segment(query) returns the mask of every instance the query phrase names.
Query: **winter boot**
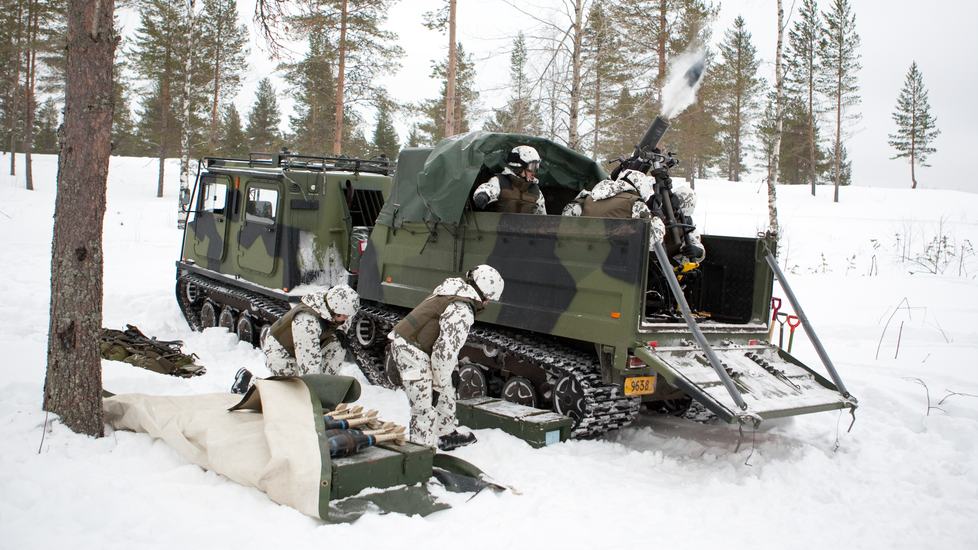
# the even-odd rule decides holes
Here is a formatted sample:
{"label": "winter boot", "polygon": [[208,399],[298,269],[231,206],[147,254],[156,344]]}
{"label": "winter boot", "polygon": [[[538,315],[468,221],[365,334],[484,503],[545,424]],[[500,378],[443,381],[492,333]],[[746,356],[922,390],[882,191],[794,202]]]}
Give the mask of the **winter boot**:
{"label": "winter boot", "polygon": [[454,430],[452,433],[439,437],[437,447],[442,451],[450,451],[459,447],[468,445],[477,441],[475,435],[471,433],[466,433],[464,434]]}
{"label": "winter boot", "polygon": [[252,373],[245,368],[242,368],[236,373],[234,382],[231,388],[231,393],[238,394],[246,394],[251,385],[251,382],[253,377]]}

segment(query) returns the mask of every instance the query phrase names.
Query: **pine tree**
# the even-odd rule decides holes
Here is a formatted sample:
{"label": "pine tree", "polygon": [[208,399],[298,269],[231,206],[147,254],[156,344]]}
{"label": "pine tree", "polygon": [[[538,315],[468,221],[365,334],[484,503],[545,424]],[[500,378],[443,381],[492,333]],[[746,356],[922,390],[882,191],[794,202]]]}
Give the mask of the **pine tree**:
{"label": "pine tree", "polygon": [[834,150],[831,155],[835,162],[834,175],[835,186],[834,201],[839,202],[839,188],[842,183],[844,165],[846,157],[843,147],[844,136],[847,125],[859,119],[859,115],[848,114],[848,110],[859,103],[857,79],[856,74],[861,67],[858,61],[861,56],[855,52],[861,42],[855,31],[855,17],[847,0],[833,0],[831,12],[822,12],[826,25],[821,46],[821,54],[824,62],[823,71],[827,82],[826,95],[830,100],[836,115]]}
{"label": "pine tree", "polygon": [[760,64],[756,48],[751,41],[751,34],[746,31],[746,22],[739,15],[734,22],[733,27],[726,32],[724,41],[719,45],[719,53],[724,58],[717,71],[722,91],[721,105],[722,110],[721,119],[724,125],[727,162],[723,173],[732,181],[740,181],[741,172],[746,171],[743,159],[745,151],[749,148],[747,144],[751,131],[752,121],[760,112],[760,96],[766,84],[765,80],[757,76]]}
{"label": "pine tree", "polygon": [[607,148],[608,135],[618,120],[611,115],[611,108],[620,90],[632,76],[623,53],[624,49],[621,35],[619,34],[614,21],[606,12],[602,4],[596,3],[591,6],[584,34],[583,47],[583,57],[584,71],[582,77],[582,96],[585,114],[592,116],[593,128],[591,132],[592,158],[616,158],[624,151],[614,151]]}
{"label": "pine tree", "polygon": [[251,150],[255,152],[276,152],[280,146],[281,140],[280,132],[278,127],[281,119],[276,93],[269,77],[265,77],[259,83],[254,104],[248,116],[248,123],[245,131]]}
{"label": "pine tree", "polygon": [[35,122],[34,145],[34,150],[41,154],[58,154],[57,128],[60,124],[60,112],[52,98],[47,98],[42,105],[38,112]]}
{"label": "pine tree", "polygon": [[927,91],[923,83],[922,76],[914,60],[907,75],[904,86],[900,93],[896,107],[897,111],[891,115],[898,128],[896,134],[890,134],[888,143],[898,151],[897,155],[891,159],[906,158],[911,166],[912,189],[916,189],[917,183],[915,172],[915,166],[928,167],[927,156],[937,151],[929,145],[941,132],[936,127],[936,118],[931,117]]}
{"label": "pine tree", "polygon": [[285,80],[291,85],[289,92],[294,100],[293,115],[290,115],[290,129],[294,136],[291,142],[294,149],[303,154],[316,156],[332,154],[335,135],[335,80],[333,74],[332,50],[326,42],[325,33],[311,33],[309,37],[309,48],[304,58],[298,62],[282,64],[278,68],[283,71]]}
{"label": "pine tree", "polygon": [[392,160],[396,160],[400,151],[399,137],[393,125],[391,114],[392,104],[387,101],[382,101],[378,106],[377,123],[374,131],[373,144],[376,153],[385,155]]}
{"label": "pine tree", "polygon": [[789,45],[786,57],[788,69],[786,91],[790,101],[802,101],[805,106],[807,122],[807,161],[798,167],[803,169],[811,187],[811,195],[815,195],[819,172],[818,160],[825,155],[820,149],[818,141],[817,123],[818,115],[822,112],[821,95],[825,89],[825,83],[821,66],[820,43],[823,38],[824,30],[815,0],[804,0],[798,18],[789,34]]}
{"label": "pine tree", "polygon": [[708,32],[711,23],[719,13],[719,3],[715,6],[702,0],[616,0],[610,4],[613,16],[621,28],[627,29],[622,38],[625,51],[630,54],[630,73],[635,79],[631,82],[635,96],[645,92],[647,87],[638,83],[651,83],[649,90],[651,99],[646,127],[658,110],[661,100],[661,90],[666,82],[669,60],[685,51],[696,41],[707,43],[709,38],[703,38],[703,32]]}
{"label": "pine tree", "polygon": [[510,76],[509,85],[511,92],[510,96],[505,106],[495,111],[493,119],[486,122],[483,127],[484,131],[522,134],[538,136],[543,132],[543,126],[539,108],[532,98],[532,88],[527,71],[528,57],[524,35],[521,31],[514,41],[510,59]]}
{"label": "pine tree", "polygon": [[[180,6],[165,0],[147,0],[141,7],[141,20],[133,41],[133,46],[129,53],[133,68],[146,82],[143,91],[144,115],[155,111],[159,118],[153,121],[141,121],[136,127],[141,130],[141,141],[154,144],[159,162],[158,189],[157,196],[162,198],[165,166],[165,160],[169,152],[179,147],[179,115],[174,110],[179,102],[175,100],[179,91],[178,85],[184,72],[183,59],[180,48],[185,41]],[[145,92],[152,91],[151,96]]]}
{"label": "pine tree", "polygon": [[[457,54],[456,97],[456,131],[461,134],[470,131],[471,118],[476,114],[479,94],[474,87],[475,75],[474,64],[470,55],[466,54],[460,43],[456,49]],[[443,82],[442,88],[438,98],[425,100],[416,108],[426,119],[418,125],[418,130],[424,134],[424,143],[432,145],[436,144],[445,137],[445,117],[447,86],[445,82],[447,77],[447,59],[435,65],[431,77]]]}
{"label": "pine tree", "polygon": [[[329,127],[334,133],[329,137],[330,155],[336,150],[336,133],[341,135],[340,149],[346,154],[369,144],[363,137],[362,129],[356,134],[361,118],[353,108],[357,105],[373,104],[385,91],[377,82],[380,77],[395,73],[400,66],[398,61],[405,53],[395,42],[397,34],[383,29],[387,20],[387,13],[394,0],[318,0],[309,4],[310,9],[302,15],[289,18],[290,30],[318,45],[319,63],[329,65],[330,87],[321,87],[315,93],[330,97],[333,121]],[[327,114],[317,107],[322,103],[317,101],[314,115],[317,121]],[[341,120],[337,121],[336,101],[342,101]],[[337,122],[341,123],[340,132],[337,132]]]}
{"label": "pine tree", "polygon": [[240,158],[245,156],[249,153],[248,146],[248,141],[243,129],[240,116],[234,104],[235,103],[228,103],[224,110],[218,143],[219,146],[217,152],[219,155],[230,158]]}
{"label": "pine tree", "polygon": [[130,106],[131,84],[125,73],[126,62],[124,57],[118,56],[115,61],[113,71],[113,95],[115,107],[113,114],[112,141],[113,154],[119,156],[135,156],[138,152],[136,133],[136,125],[133,120]]}
{"label": "pine tree", "polygon": [[207,88],[210,108],[209,139],[208,152],[214,152],[218,149],[217,136],[221,126],[220,114],[223,106],[227,105],[235,96],[241,84],[241,74],[246,68],[248,33],[246,26],[237,24],[238,19],[237,4],[234,0],[203,0],[203,13],[199,20],[200,37],[196,42],[199,47],[199,59],[209,66],[200,69],[208,74]]}

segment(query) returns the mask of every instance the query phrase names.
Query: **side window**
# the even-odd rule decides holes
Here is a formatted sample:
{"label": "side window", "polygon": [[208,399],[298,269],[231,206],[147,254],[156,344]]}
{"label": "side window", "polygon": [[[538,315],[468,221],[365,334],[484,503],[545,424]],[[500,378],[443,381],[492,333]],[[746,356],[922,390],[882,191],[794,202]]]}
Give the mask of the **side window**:
{"label": "side window", "polygon": [[209,212],[218,215],[225,214],[227,199],[227,193],[228,187],[226,183],[218,181],[206,182],[202,199],[202,211]]}
{"label": "side window", "polygon": [[257,187],[253,187],[248,190],[245,221],[272,225],[276,222],[277,208],[278,191],[273,189],[269,189]]}

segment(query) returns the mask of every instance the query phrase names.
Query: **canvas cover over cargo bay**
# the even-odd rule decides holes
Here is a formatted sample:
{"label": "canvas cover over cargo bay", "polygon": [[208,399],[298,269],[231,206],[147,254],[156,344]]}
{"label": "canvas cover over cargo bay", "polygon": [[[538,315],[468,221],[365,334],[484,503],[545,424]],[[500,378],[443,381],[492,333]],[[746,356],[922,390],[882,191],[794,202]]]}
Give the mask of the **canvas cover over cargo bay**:
{"label": "canvas cover over cargo bay", "polygon": [[[437,147],[404,150],[374,227],[349,224],[356,217],[347,211],[342,219],[331,219],[330,208],[320,208],[317,226],[369,237],[368,243],[352,238],[345,263],[364,305],[352,327],[349,340],[359,364],[372,382],[394,386],[398,378],[384,351],[389,328],[444,280],[485,262],[499,269],[507,283],[500,304],[490,304],[471,332],[459,368],[459,392],[462,397],[490,395],[574,417],[576,437],[593,436],[630,423],[643,403],[654,409],[681,412],[692,397],[726,422],[757,423],[763,419],[856,406],[854,398],[826,379],[767,341],[774,272],[764,258],[771,239],[703,236],[702,244],[709,251],[696,276],[686,276],[682,293],[710,349],[708,353],[679,313],[674,295],[670,300],[664,274],[648,252],[649,224],[644,220],[563,217],[559,211],[581,191],[608,177],[597,162],[545,139],[525,136],[477,132],[444,140]],[[544,159],[537,174],[549,215],[510,214],[473,211],[470,198],[474,187],[502,169],[508,151],[518,145],[533,145]],[[278,169],[288,181],[299,181],[304,169],[280,156]],[[264,292],[253,286],[249,290],[279,300],[289,300],[283,291]],[[666,296],[665,303],[649,306],[650,292]],[[286,215],[292,203],[283,200],[278,206]],[[195,275],[210,277],[198,264]],[[324,194],[335,184],[327,176]],[[353,180],[354,203],[359,190]]]}

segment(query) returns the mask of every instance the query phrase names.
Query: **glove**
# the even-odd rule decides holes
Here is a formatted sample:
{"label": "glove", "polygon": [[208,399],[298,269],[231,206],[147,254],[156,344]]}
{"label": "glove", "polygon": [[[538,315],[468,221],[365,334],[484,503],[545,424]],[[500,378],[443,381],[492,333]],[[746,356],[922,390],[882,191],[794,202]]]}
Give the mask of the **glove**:
{"label": "glove", "polygon": [[698,263],[705,255],[704,249],[691,244],[686,244],[681,247],[680,253],[694,263]]}
{"label": "glove", "polygon": [[473,196],[473,202],[475,206],[478,210],[483,210],[489,201],[489,196],[485,193],[478,193]]}

